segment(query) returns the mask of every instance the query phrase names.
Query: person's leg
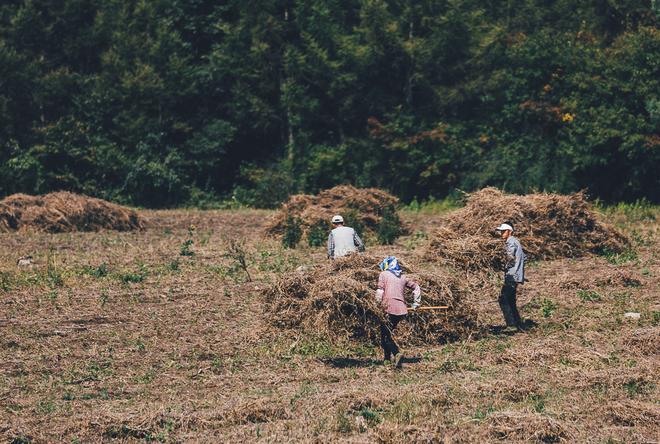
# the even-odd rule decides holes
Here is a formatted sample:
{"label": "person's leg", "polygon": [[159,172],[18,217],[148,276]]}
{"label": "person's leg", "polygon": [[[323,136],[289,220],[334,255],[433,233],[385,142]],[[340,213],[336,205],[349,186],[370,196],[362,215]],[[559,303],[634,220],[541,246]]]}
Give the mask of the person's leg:
{"label": "person's leg", "polygon": [[395,345],[392,338],[392,327],[390,315],[387,315],[387,320],[381,323],[380,327],[381,335],[381,345],[383,349],[385,361],[391,360],[394,353],[393,349]]}
{"label": "person's leg", "polygon": [[[393,361],[394,366],[398,368],[401,364],[402,354],[393,336],[390,336],[392,343],[392,351],[394,362]],[[399,322],[401,322],[407,315],[389,315],[390,322],[392,335],[394,331]]]}
{"label": "person's leg", "polygon": [[507,326],[516,326],[516,321],[511,305],[511,295],[514,294],[515,296],[515,282],[513,285],[506,279],[502,288],[500,296],[498,300],[500,307],[502,311],[505,322]]}
{"label": "person's leg", "polygon": [[522,327],[522,321],[519,312],[517,308],[517,283],[513,283],[510,299],[510,305],[513,317],[514,322],[516,327]]}

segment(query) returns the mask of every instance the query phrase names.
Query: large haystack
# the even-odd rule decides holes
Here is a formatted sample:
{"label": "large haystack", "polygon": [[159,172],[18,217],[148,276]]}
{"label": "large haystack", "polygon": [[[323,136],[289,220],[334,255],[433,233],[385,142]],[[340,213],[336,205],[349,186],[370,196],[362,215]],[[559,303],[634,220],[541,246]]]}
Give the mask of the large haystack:
{"label": "large haystack", "polygon": [[[352,340],[374,343],[379,341],[379,325],[385,313],[375,300],[375,293],[379,272],[378,265],[380,258],[369,255],[353,255],[307,271],[300,271],[284,276],[267,291],[266,312],[275,325],[288,328],[295,328],[312,335],[321,336],[331,341]],[[446,305],[448,310],[413,312],[397,331],[397,341],[401,343],[438,343],[465,337],[476,328],[476,314],[462,302],[462,290],[459,282],[455,277],[440,270],[433,273],[415,272],[408,270],[409,275],[421,285],[423,305],[429,306]]]}
{"label": "large haystack", "polygon": [[51,232],[49,233],[80,231],[98,231],[104,229],[123,231],[141,229],[145,226],[142,218],[134,210],[99,199],[67,192],[58,192],[40,196],[33,196],[22,194],[14,194],[0,201],[0,231],[9,231],[22,230]]}
{"label": "large haystack", "polygon": [[598,219],[591,205],[582,192],[569,195],[547,194],[512,195],[504,193],[495,188],[486,188],[468,196],[465,207],[448,215],[442,224],[445,228],[437,232],[431,243],[427,257],[467,270],[481,270],[489,268],[502,269],[504,259],[501,239],[497,238],[494,228],[506,221],[514,226],[515,234],[520,240],[529,259],[544,259],[564,257],[578,257],[589,253],[620,252],[627,248],[628,240],[618,231]]}
{"label": "large haystack", "polygon": [[375,231],[382,219],[384,212],[389,211],[395,214],[398,199],[386,192],[375,188],[360,189],[349,185],[341,185],[320,192],[318,195],[293,195],[281,208],[269,225],[268,232],[280,236],[285,230],[288,215],[300,220],[302,230],[304,235],[313,226],[324,225],[330,228],[330,220],[334,214],[343,214],[348,223],[358,224],[367,231]]}

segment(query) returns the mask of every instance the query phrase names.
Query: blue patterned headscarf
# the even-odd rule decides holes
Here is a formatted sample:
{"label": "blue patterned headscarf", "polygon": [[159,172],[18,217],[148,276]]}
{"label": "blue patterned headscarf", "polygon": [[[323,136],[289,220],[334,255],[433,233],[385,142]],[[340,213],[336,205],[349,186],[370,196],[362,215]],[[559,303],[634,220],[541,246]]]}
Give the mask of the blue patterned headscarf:
{"label": "blue patterned headscarf", "polygon": [[379,264],[379,268],[384,271],[388,271],[392,272],[395,276],[400,277],[402,270],[400,266],[396,257],[392,256],[388,256]]}

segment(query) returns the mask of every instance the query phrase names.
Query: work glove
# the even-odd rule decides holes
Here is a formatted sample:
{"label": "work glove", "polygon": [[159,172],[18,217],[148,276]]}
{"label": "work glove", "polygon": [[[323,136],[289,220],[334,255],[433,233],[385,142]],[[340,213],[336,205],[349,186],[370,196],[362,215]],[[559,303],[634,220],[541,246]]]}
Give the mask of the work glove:
{"label": "work glove", "polygon": [[377,291],[376,289],[376,295],[375,295],[377,303],[382,303],[384,294],[384,292],[382,289],[378,289]]}
{"label": "work glove", "polygon": [[411,306],[412,310],[416,310],[419,306],[420,308],[420,303],[416,302],[413,302]]}

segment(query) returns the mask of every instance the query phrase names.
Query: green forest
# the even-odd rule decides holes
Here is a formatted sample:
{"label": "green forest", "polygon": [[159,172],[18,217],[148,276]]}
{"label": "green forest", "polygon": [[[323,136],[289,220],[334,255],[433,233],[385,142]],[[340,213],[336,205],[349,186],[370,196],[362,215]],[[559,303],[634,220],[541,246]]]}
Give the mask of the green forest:
{"label": "green forest", "polygon": [[3,0],[0,10],[0,197],[19,192],[34,194],[64,189],[138,206],[155,207],[226,204],[274,207],[292,193],[313,192],[341,183],[380,187],[407,201],[445,197],[491,185],[511,192],[584,190],[605,202],[646,200],[660,202],[660,0]]}

